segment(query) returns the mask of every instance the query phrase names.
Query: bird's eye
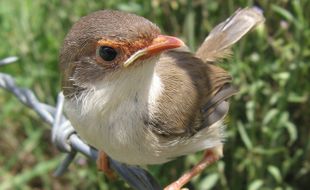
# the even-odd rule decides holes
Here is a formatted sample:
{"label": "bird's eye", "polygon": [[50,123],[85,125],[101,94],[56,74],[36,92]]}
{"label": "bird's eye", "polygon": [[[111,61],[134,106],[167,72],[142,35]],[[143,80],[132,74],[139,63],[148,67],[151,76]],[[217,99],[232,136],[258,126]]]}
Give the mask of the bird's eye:
{"label": "bird's eye", "polygon": [[97,55],[99,55],[102,59],[106,61],[110,61],[114,60],[117,55],[117,54],[116,50],[111,47],[107,46],[100,46],[97,50]]}

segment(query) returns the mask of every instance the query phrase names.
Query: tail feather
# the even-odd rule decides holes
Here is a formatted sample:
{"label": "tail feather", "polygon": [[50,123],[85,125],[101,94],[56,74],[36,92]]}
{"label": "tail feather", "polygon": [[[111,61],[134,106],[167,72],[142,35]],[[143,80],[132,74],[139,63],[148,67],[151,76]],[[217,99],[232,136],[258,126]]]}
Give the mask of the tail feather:
{"label": "tail feather", "polygon": [[259,8],[253,7],[255,8],[246,8],[237,10],[233,15],[223,22],[218,25],[213,29],[197,51],[196,56],[206,62],[209,61],[213,62],[220,58],[224,58],[230,55],[231,51],[230,49],[232,45],[238,41],[247,33],[253,28],[264,21],[264,18],[262,12]]}

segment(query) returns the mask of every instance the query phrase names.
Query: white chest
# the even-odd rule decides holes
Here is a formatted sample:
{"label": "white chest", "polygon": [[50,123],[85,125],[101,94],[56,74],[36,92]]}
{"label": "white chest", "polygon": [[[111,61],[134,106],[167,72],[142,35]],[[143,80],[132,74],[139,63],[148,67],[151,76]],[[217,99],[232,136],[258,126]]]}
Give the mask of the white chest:
{"label": "white chest", "polygon": [[[145,164],[163,162],[154,157],[154,151],[149,144],[149,140],[150,132],[145,125],[145,121],[149,116],[150,108],[154,106],[156,99],[161,94],[162,85],[159,77],[155,75],[151,66],[148,68],[141,67],[144,72],[139,72],[136,67],[133,73],[128,72],[124,75],[115,76],[115,80],[110,80],[114,83],[106,82],[96,84],[92,90],[82,95],[78,101],[67,101],[65,105],[65,110],[70,120],[80,136],[87,141],[87,143],[100,150],[104,151],[110,156],[116,160],[130,164],[141,165]],[[147,70],[150,72],[145,72]]]}

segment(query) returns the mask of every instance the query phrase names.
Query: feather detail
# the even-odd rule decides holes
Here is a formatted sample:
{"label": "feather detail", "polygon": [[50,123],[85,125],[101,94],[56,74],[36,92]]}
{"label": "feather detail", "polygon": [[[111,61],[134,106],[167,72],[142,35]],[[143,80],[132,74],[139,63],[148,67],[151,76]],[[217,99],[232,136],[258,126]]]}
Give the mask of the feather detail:
{"label": "feather detail", "polygon": [[203,120],[203,124],[202,127],[207,127],[211,125],[217,121],[223,118],[227,113],[229,109],[229,104],[227,100],[229,98],[237,93],[238,91],[235,87],[230,84],[227,83],[207,102],[202,109]]}
{"label": "feather detail", "polygon": [[215,61],[218,59],[224,58],[230,55],[231,51],[230,49],[232,45],[238,41],[247,33],[253,28],[264,21],[264,16],[263,18],[262,12],[259,8],[253,7],[255,8],[250,8],[238,9],[233,15],[223,22],[218,25],[213,29],[197,51],[196,56],[206,62],[210,61],[211,62]]}

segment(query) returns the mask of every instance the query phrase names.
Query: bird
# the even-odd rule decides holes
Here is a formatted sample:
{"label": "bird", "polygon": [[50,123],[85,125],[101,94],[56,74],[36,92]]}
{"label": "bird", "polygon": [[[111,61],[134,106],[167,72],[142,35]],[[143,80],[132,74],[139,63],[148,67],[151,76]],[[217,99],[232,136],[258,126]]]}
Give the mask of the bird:
{"label": "bird", "polygon": [[62,90],[65,97],[64,109],[66,114],[79,136],[90,145],[101,152],[98,163],[108,174],[107,156],[120,162],[130,165],[144,166],[165,163],[178,157],[202,151],[206,152],[200,162],[174,182],[166,186],[165,190],[180,189],[202,170],[222,157],[225,137],[225,118],[229,109],[229,99],[239,91],[232,83],[232,77],[228,72],[216,64],[220,60],[231,56],[231,46],[239,40],[253,28],[264,21],[262,13],[258,8],[252,7],[238,10],[230,17],[215,27],[206,38],[196,52],[192,52],[181,39],[163,34],[155,24],[143,17],[134,14],[116,10],[100,10],[83,17],[73,25],[64,40],[60,53],[59,59],[62,78]]}

